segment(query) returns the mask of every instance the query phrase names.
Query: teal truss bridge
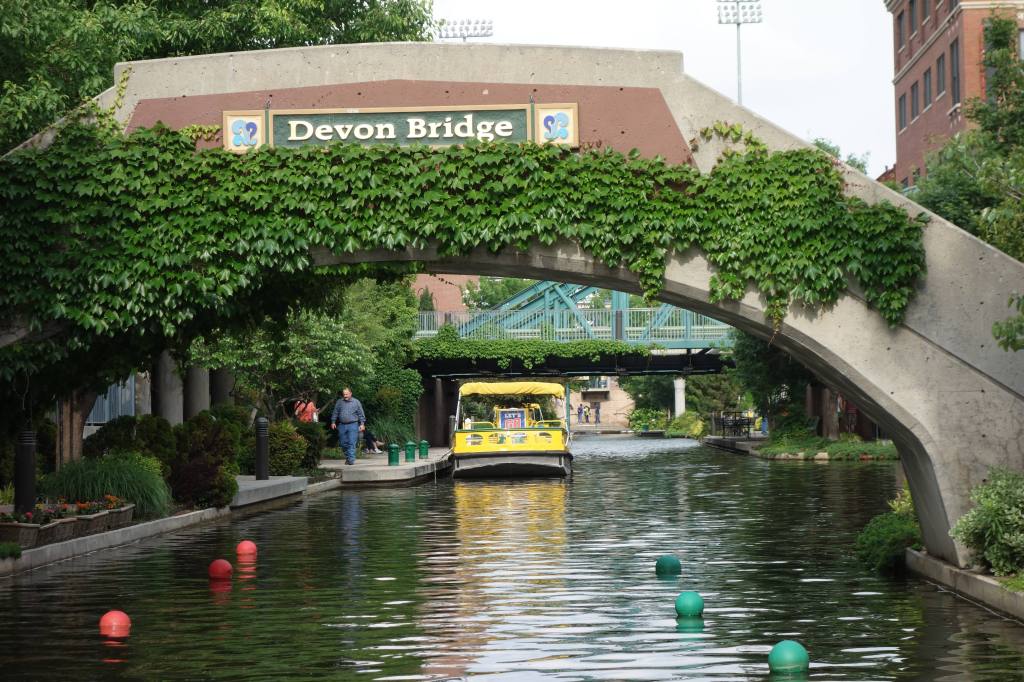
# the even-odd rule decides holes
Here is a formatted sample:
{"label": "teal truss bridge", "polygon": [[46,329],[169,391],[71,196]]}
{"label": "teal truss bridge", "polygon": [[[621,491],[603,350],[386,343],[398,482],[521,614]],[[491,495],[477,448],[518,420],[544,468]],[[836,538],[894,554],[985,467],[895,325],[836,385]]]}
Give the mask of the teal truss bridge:
{"label": "teal truss bridge", "polygon": [[655,345],[667,349],[698,349],[731,348],[733,340],[731,327],[709,317],[666,304],[655,307],[630,307],[630,295],[620,292],[610,292],[610,305],[590,306],[593,299],[603,296],[603,290],[590,286],[543,281],[531,286],[491,309],[482,311],[433,311],[420,313],[415,339],[432,338],[444,324],[454,327],[461,338],[489,340],[542,340],[564,342],[584,340],[618,340],[641,346]]}

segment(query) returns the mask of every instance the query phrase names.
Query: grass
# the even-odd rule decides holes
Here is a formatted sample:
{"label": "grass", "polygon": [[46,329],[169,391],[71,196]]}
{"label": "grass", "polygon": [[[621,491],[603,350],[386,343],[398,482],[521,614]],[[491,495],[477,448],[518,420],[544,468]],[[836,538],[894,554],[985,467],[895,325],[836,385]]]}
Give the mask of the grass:
{"label": "grass", "polygon": [[1024,592],[1024,571],[1006,579],[1003,583],[1005,587],[1013,591],[1020,592]]}

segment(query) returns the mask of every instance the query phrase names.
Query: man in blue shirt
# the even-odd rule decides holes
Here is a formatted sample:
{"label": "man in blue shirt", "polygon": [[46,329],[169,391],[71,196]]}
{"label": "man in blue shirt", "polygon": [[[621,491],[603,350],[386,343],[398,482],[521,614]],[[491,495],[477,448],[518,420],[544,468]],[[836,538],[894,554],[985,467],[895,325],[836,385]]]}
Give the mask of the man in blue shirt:
{"label": "man in blue shirt", "polygon": [[342,392],[342,396],[335,404],[331,418],[331,430],[338,428],[339,438],[339,443],[344,452],[347,465],[353,465],[355,461],[355,451],[359,433],[365,430],[366,418],[360,401],[352,396],[352,392],[349,387],[345,387]]}

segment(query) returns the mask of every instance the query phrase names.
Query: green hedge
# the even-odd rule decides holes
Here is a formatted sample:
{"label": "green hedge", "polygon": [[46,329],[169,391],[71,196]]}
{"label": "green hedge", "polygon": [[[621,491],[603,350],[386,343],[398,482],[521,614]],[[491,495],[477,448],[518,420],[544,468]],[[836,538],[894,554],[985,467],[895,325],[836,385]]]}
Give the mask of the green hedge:
{"label": "green hedge", "polygon": [[1024,473],[997,468],[991,471],[988,480],[972,490],[971,498],[975,506],[956,523],[951,533],[953,537],[963,543],[996,575],[1007,575],[1024,571]]}

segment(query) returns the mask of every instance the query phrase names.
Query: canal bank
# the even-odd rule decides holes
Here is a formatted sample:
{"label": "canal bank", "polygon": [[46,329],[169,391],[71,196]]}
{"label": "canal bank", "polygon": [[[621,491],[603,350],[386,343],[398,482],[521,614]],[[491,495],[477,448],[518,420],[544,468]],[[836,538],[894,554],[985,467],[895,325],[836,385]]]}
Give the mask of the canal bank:
{"label": "canal bank", "polygon": [[[282,508],[194,526],[110,552],[84,556],[0,581],[0,636],[7,644],[0,652],[5,681],[42,678],[217,679],[310,679],[633,679],[721,680],[768,679],[766,653],[780,639],[797,639],[811,652],[811,680],[1018,680],[1024,659],[1024,629],[922,580],[892,580],[860,569],[848,551],[857,532],[900,487],[895,465],[884,463],[867,467],[777,466],[753,457],[729,457],[687,441],[604,436],[578,440],[572,480],[440,482],[413,487],[340,489],[331,495],[304,496]],[[259,544],[258,562],[227,584],[213,585],[205,576],[212,558],[232,558],[241,537]],[[133,618],[132,636],[114,649],[95,633],[98,617],[114,607]],[[676,622],[673,605],[680,590],[698,590],[707,604],[702,620]],[[655,558],[669,552],[682,560],[683,576],[662,581],[654,573]]]}
{"label": "canal bank", "polygon": [[354,465],[346,466],[343,461],[323,460],[320,467],[334,474],[335,478],[312,483],[306,477],[273,476],[263,482],[252,476],[237,475],[238,490],[228,507],[202,509],[135,524],[126,527],[24,550],[19,558],[0,558],[0,577],[12,575],[101,550],[116,548],[175,531],[242,513],[248,513],[307,495],[317,494],[344,487],[377,487],[413,485],[448,474],[451,466],[448,448],[431,448],[427,458],[401,462],[396,466],[388,466],[386,456],[368,455],[357,460]]}

